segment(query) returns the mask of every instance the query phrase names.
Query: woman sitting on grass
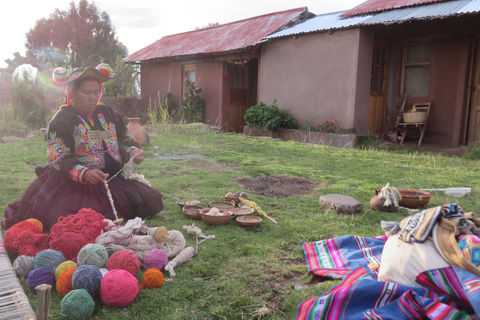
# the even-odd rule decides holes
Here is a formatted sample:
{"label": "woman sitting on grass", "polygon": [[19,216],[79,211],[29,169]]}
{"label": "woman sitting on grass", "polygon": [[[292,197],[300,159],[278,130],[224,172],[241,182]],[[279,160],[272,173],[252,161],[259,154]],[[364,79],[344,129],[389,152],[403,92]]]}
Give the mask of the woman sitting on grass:
{"label": "woman sitting on grass", "polygon": [[162,194],[155,189],[135,180],[127,180],[123,174],[113,176],[123,168],[124,164],[133,158],[134,163],[139,164],[144,160],[145,154],[128,130],[121,116],[110,107],[99,104],[102,90],[102,83],[113,78],[112,69],[106,63],[95,67],[76,69],[69,76],[64,68],[55,68],[52,83],[67,89],[67,104],[61,107],[49,123],[46,134],[48,166],[36,168],[35,172],[38,177],[29,185],[22,198],[8,205],[2,223],[3,228],[8,228],[17,223],[30,218],[39,219],[43,224],[45,230],[49,230],[59,217],[77,213],[81,208],[90,208],[102,214],[109,219],[116,220],[107,194],[106,181],[111,192],[118,217],[126,220],[138,217],[142,219],[153,216],[163,209]]}

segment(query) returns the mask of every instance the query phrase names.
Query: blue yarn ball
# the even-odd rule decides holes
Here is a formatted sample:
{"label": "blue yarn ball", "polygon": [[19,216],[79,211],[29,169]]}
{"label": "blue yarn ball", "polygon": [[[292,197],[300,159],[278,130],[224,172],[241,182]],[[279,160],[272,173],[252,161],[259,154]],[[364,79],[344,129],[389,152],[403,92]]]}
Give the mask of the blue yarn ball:
{"label": "blue yarn ball", "polygon": [[90,319],[92,315],[95,305],[94,301],[89,293],[84,289],[78,289],[70,291],[62,300],[61,303],[61,310],[60,315],[64,318],[71,320],[79,320]]}
{"label": "blue yarn ball", "polygon": [[72,285],[74,289],[85,289],[93,296],[98,292],[100,288],[100,284],[103,276],[98,267],[93,265],[82,265],[77,267],[72,276]]}
{"label": "blue yarn ball", "polygon": [[26,282],[32,293],[36,294],[36,289],[35,289],[38,285],[45,284],[51,285],[53,286],[55,280],[54,276],[54,272],[52,270],[45,268],[38,268],[40,269],[35,269],[29,272]]}
{"label": "blue yarn ball", "polygon": [[50,249],[46,249],[37,253],[33,260],[33,269],[45,268],[49,269],[53,271],[58,265],[66,261],[66,260],[62,252],[60,251]]}
{"label": "blue yarn ball", "polygon": [[107,255],[108,253],[108,258],[110,258],[112,254],[118,251],[116,248],[112,247],[106,247]]}

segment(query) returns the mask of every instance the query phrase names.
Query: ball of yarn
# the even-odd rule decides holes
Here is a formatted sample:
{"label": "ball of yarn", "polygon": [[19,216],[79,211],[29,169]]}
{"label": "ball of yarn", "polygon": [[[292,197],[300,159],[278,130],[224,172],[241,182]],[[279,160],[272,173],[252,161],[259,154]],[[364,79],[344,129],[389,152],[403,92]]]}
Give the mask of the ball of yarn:
{"label": "ball of yarn", "polygon": [[20,277],[26,278],[31,270],[33,270],[33,258],[34,257],[30,256],[21,255],[16,258],[13,264],[13,267],[17,275]]}
{"label": "ball of yarn", "polygon": [[43,226],[42,222],[38,220],[33,218],[30,218],[24,221],[30,221],[36,224],[43,233]]}
{"label": "ball of yarn", "polygon": [[118,251],[116,248],[107,246],[106,248],[107,254],[108,252],[108,257],[110,258],[112,254]]}
{"label": "ball of yarn", "polygon": [[58,68],[54,69],[52,76],[54,81],[58,82],[62,82],[66,81],[69,77],[68,73],[66,69],[62,67],[56,67]]}
{"label": "ball of yarn", "polygon": [[108,254],[104,246],[99,244],[88,244],[83,247],[78,254],[77,259],[79,265],[94,265],[100,268],[105,267],[108,259]]}
{"label": "ball of yarn", "polygon": [[36,290],[35,288],[39,285],[44,284],[53,285],[54,283],[54,273],[51,269],[43,268],[38,268],[40,269],[35,269],[29,272],[28,276],[26,281],[28,286],[33,293],[36,294]]}
{"label": "ball of yarn", "polygon": [[140,286],[140,289],[144,288],[147,289],[152,289],[157,288],[163,286],[164,282],[164,277],[163,273],[159,270],[155,268],[150,268],[144,273],[143,278],[143,285]]}
{"label": "ball of yarn", "polygon": [[60,315],[64,318],[71,320],[77,320],[90,319],[92,315],[95,305],[94,301],[89,293],[84,289],[77,289],[72,291],[65,295],[61,302],[61,310]]}
{"label": "ball of yarn", "polygon": [[29,230],[35,233],[42,233],[43,230],[35,223],[33,221],[25,220],[26,221],[22,221],[12,226],[12,228],[19,228],[23,230]]}
{"label": "ball of yarn", "polygon": [[51,249],[47,249],[37,253],[33,260],[33,267],[34,269],[41,268],[45,268],[49,269],[53,271],[60,264],[66,261],[64,256],[62,252]]}
{"label": "ball of yarn", "polygon": [[29,230],[23,230],[18,236],[15,240],[13,244],[14,247],[18,248],[18,255],[26,255],[35,256],[39,252],[49,248],[48,247],[45,241],[49,235],[40,233],[35,233]]}
{"label": "ball of yarn", "polygon": [[113,254],[107,262],[107,269],[110,270],[117,269],[121,269],[125,270],[129,272],[134,276],[136,276],[140,269],[140,265],[141,265],[140,261],[137,256],[133,253],[127,250],[122,250]]}
{"label": "ball of yarn", "polygon": [[19,228],[13,228],[13,227],[8,229],[4,235],[4,243],[6,250],[10,253],[14,255],[18,255],[18,249],[19,248],[14,245],[15,241],[17,238],[24,230],[23,230]]}
{"label": "ball of yarn", "polygon": [[82,265],[77,267],[73,274],[72,279],[72,284],[74,289],[84,289],[88,291],[92,296],[96,294],[100,288],[100,284],[103,277],[98,267],[91,265]]}
{"label": "ball of yarn", "polygon": [[65,232],[57,237],[51,238],[49,242],[50,248],[55,250],[60,251],[64,254],[65,259],[71,260],[72,258],[76,257],[81,249],[86,243],[84,236],[82,234],[71,232]]}
{"label": "ball of yarn", "polygon": [[162,270],[167,265],[168,261],[168,257],[167,253],[163,250],[161,249],[155,248],[147,252],[144,258],[144,263],[145,269],[155,268],[159,270]]}
{"label": "ball of yarn", "polygon": [[56,285],[56,289],[59,294],[63,297],[71,291],[74,290],[72,283],[72,278],[73,274],[76,269],[77,268],[72,268],[66,270],[60,274],[57,280]]}
{"label": "ball of yarn", "polygon": [[77,264],[74,262],[70,260],[68,260],[60,264],[55,268],[54,272],[55,280],[59,280],[58,279],[60,275],[61,274],[68,269],[75,268],[77,267]]}
{"label": "ball of yarn", "polygon": [[139,290],[138,281],[130,272],[122,269],[117,269],[113,270],[110,270],[103,278],[101,282],[101,288],[100,293],[102,301],[108,306],[115,307],[124,307],[131,303],[135,298]]}
{"label": "ball of yarn", "polygon": [[459,237],[460,241],[458,243],[464,257],[470,262],[475,265],[479,265],[480,263],[480,239],[478,236],[474,235],[463,235]]}

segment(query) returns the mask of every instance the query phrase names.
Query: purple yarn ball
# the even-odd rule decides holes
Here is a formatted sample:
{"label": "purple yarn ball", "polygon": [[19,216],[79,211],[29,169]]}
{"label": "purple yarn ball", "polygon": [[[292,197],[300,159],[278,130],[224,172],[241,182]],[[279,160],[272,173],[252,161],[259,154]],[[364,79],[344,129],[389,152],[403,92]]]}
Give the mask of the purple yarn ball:
{"label": "purple yarn ball", "polygon": [[166,252],[164,250],[155,248],[147,252],[147,253],[144,258],[144,263],[145,269],[155,268],[159,270],[163,270],[166,265],[168,264],[168,256]]}
{"label": "purple yarn ball", "polygon": [[45,268],[40,268],[30,271],[29,273],[26,281],[28,286],[32,292],[32,293],[36,294],[36,289],[35,289],[38,285],[45,284],[51,285],[53,286],[55,280],[54,276],[54,272],[52,270]]}
{"label": "purple yarn ball", "polygon": [[93,296],[98,292],[100,288],[100,284],[103,276],[100,270],[97,266],[93,265],[82,265],[77,267],[72,276],[72,285],[74,289],[85,289]]}

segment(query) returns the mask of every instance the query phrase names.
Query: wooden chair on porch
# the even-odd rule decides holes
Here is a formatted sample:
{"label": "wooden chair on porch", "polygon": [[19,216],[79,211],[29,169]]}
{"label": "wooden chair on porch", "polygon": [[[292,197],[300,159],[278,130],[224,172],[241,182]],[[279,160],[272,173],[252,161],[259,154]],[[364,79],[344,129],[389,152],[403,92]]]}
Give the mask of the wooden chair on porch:
{"label": "wooden chair on porch", "polygon": [[408,127],[417,127],[420,131],[420,136],[418,144],[419,148],[420,147],[423,139],[428,120],[432,103],[431,101],[424,103],[414,103],[412,108],[413,112],[408,112],[404,113],[403,121],[399,123],[400,130],[404,131],[401,139],[400,144],[403,144],[406,134],[405,134]]}

